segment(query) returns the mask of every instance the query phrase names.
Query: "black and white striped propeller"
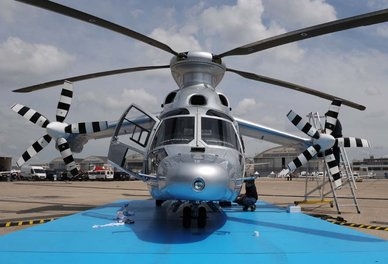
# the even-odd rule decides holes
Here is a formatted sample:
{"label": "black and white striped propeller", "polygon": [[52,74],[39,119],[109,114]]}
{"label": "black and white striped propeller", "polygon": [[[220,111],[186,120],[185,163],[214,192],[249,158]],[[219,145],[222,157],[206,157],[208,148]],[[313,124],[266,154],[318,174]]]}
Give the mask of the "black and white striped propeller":
{"label": "black and white striped propeller", "polygon": [[[42,150],[50,143],[52,139],[55,139],[56,147],[59,151],[68,171],[74,176],[79,173],[74,160],[72,151],[67,140],[71,134],[84,134],[97,132],[107,128],[107,121],[97,122],[87,122],[72,124],[70,125],[64,122],[70,108],[73,95],[73,88],[70,82],[65,81],[61,93],[57,108],[56,117],[56,121],[50,122],[50,120],[35,110],[26,106],[20,104],[16,104],[11,107],[11,109],[34,124],[46,129],[46,134],[40,138],[29,147],[16,162],[19,167],[20,167]],[[75,129],[71,132],[71,127],[81,129]]]}
{"label": "black and white striped propeller", "polygon": [[319,131],[292,110],[287,115],[288,119],[300,130],[312,138],[312,145],[310,146],[300,154],[293,161],[288,164],[288,169],[291,173],[306,163],[313,158],[319,153],[323,154],[327,163],[334,182],[337,187],[341,185],[341,177],[339,167],[338,165],[340,161],[335,156],[333,152],[333,148],[340,147],[369,147],[369,142],[365,139],[350,137],[334,137],[332,134],[335,129],[337,123],[339,110],[341,105],[341,100],[333,100],[328,112],[326,113],[325,130],[321,132]]}

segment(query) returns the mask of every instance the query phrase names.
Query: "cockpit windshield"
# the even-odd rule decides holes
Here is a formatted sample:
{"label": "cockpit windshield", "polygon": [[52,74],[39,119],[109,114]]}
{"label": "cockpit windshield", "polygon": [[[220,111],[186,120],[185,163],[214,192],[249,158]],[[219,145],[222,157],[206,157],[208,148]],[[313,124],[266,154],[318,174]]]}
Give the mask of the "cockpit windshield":
{"label": "cockpit windshield", "polygon": [[201,137],[204,142],[209,145],[218,145],[233,148],[239,151],[238,142],[238,138],[233,127],[231,123],[221,119],[213,118],[202,117],[201,122]]}
{"label": "cockpit windshield", "polygon": [[163,145],[176,144],[186,144],[194,139],[194,117],[190,116],[186,116],[184,117],[174,117],[164,120],[161,124],[155,136],[153,144],[153,148]]}

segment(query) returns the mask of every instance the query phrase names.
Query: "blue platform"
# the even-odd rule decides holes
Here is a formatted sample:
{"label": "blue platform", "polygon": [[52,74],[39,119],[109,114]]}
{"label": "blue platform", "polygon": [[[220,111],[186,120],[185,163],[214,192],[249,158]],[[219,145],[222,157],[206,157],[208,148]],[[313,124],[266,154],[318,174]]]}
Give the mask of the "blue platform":
{"label": "blue platform", "polygon": [[[208,212],[208,225],[200,230],[194,221],[190,229],[182,228],[181,212],[173,213],[168,205],[156,208],[153,200],[143,200],[139,201],[120,201],[56,220],[51,222],[0,236],[0,264],[19,263],[186,263],[252,263],[353,263],[388,263],[388,241],[345,227],[336,225],[301,213],[290,213],[271,204],[259,201],[255,212],[243,212],[240,206],[234,205],[229,208],[224,208],[224,213]],[[126,204],[136,214],[132,217],[135,223],[127,225],[118,223],[114,220],[117,211]]]}

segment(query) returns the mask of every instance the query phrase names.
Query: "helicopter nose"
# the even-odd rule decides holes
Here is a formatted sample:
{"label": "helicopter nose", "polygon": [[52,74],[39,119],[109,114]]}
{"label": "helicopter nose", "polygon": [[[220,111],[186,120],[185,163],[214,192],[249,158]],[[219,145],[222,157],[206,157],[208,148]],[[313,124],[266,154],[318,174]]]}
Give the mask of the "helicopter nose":
{"label": "helicopter nose", "polygon": [[174,199],[191,200],[223,200],[233,198],[233,192],[229,186],[230,179],[233,174],[233,167],[229,161],[214,157],[206,157],[204,156],[200,159],[196,159],[192,157],[187,157],[178,156],[174,157],[169,157],[163,160],[160,167],[166,177],[166,183],[162,191],[170,197],[174,197]]}

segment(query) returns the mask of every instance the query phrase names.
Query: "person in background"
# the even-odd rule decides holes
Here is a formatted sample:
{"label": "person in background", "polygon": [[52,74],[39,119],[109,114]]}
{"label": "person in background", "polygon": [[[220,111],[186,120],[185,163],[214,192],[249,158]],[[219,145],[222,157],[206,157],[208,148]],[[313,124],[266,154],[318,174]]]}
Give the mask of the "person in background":
{"label": "person in background", "polygon": [[236,202],[238,204],[243,206],[243,211],[255,211],[256,207],[255,204],[258,198],[258,195],[256,187],[255,182],[254,180],[249,180],[245,182],[245,194],[241,194],[237,197]]}

